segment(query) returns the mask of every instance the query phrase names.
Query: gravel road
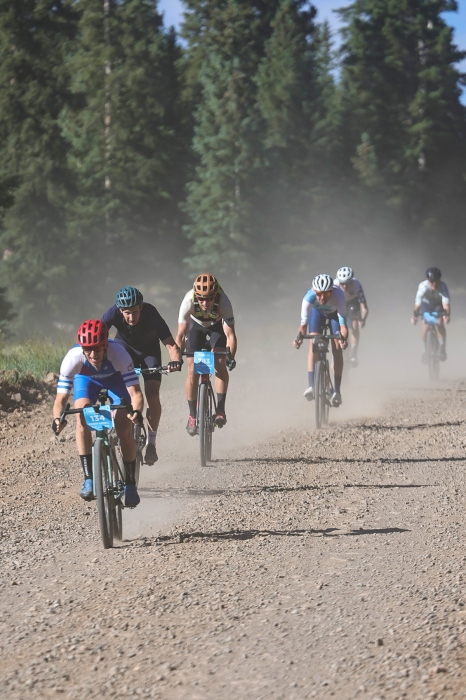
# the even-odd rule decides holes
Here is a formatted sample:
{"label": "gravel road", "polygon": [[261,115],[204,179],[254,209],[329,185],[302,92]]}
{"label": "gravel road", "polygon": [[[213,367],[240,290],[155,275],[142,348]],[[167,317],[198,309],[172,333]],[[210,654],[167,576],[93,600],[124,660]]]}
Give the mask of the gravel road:
{"label": "gravel road", "polygon": [[[466,383],[451,381],[434,390],[411,390],[408,395],[392,396],[376,417],[344,420],[346,414],[333,412],[341,421],[318,433],[306,428],[302,398],[291,397],[303,423],[294,429],[235,442],[234,420],[224,429],[225,441],[210,469],[197,467],[197,442],[185,435],[181,392],[165,390],[165,422],[172,426],[160,435],[162,460],[155,467],[144,467],[141,507],[125,515],[126,540],[119,547],[105,552],[100,545],[95,504],[84,504],[77,496],[82,481],[70,428],[58,439],[51,437],[49,405],[0,416],[2,456],[0,647],[0,697],[10,700],[36,698],[118,698],[290,700],[308,698],[366,699],[466,698],[465,638],[466,618],[464,587],[466,554],[465,507]],[[216,445],[224,436],[215,433]]]}

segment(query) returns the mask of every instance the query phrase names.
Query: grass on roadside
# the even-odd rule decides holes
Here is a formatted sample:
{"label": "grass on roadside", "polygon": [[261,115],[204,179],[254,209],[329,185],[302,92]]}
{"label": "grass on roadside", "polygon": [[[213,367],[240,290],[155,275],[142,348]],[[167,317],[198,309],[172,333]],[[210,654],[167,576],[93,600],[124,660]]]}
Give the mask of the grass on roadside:
{"label": "grass on roadside", "polygon": [[59,338],[55,340],[40,338],[34,338],[10,347],[0,347],[0,370],[9,373],[16,372],[20,380],[26,377],[32,377],[36,380],[44,380],[49,372],[58,373],[62,359],[73,343],[67,338]]}

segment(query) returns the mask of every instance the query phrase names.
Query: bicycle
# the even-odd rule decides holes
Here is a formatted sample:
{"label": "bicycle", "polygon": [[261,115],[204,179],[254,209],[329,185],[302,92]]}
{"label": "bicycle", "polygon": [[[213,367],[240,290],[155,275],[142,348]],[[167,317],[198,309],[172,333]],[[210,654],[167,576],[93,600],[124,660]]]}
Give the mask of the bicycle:
{"label": "bicycle", "polygon": [[[136,457],[135,480],[136,486],[138,488],[140,471],[141,466],[144,462],[143,454],[142,453],[147,441],[147,433],[143,422],[141,425],[137,424],[133,425],[133,434],[136,445]],[[156,373],[169,374],[167,365],[153,368],[145,368],[135,367],[134,370],[138,377],[142,374],[143,375]]]}
{"label": "bicycle", "polygon": [[122,457],[119,449],[117,435],[114,427],[113,410],[126,410],[130,415],[133,411],[132,406],[122,402],[117,405],[107,404],[108,396],[108,391],[104,388],[99,394],[98,401],[95,405],[82,408],[70,409],[70,403],[66,404],[60,416],[61,424],[67,415],[82,413],[88,427],[96,433],[92,448],[92,461],[94,497],[97,501],[100,531],[104,549],[112,548],[114,539],[121,541],[123,536],[122,510],[124,507],[122,501],[126,476]]}
{"label": "bicycle", "polygon": [[230,348],[220,349],[194,351],[194,373],[200,375],[197,397],[197,406],[196,425],[200,440],[200,458],[201,466],[205,467],[212,458],[212,438],[215,427],[215,421],[217,406],[216,400],[210,378],[215,372],[215,356],[224,355],[228,361],[233,359],[230,353]]}
{"label": "bicycle", "polygon": [[296,341],[308,339],[313,341],[313,350],[317,355],[317,359],[314,366],[314,389],[315,411],[315,418],[316,428],[319,429],[324,425],[328,425],[329,409],[331,405],[331,398],[334,392],[333,384],[331,379],[329,363],[327,358],[327,354],[329,350],[329,342],[332,340],[341,340],[341,334],[333,335],[329,333],[329,325],[326,321],[322,333],[317,335],[303,334],[299,333]]}
{"label": "bicycle", "polygon": [[429,323],[428,326],[426,338],[426,353],[429,377],[430,381],[437,381],[439,378],[439,343],[436,325]]}

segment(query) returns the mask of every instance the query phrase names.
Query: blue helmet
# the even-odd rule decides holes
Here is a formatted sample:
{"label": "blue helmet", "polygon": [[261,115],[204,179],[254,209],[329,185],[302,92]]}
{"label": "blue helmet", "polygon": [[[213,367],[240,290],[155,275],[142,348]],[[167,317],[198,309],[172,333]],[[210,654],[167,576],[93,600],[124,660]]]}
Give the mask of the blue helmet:
{"label": "blue helmet", "polygon": [[123,288],[117,293],[116,298],[116,306],[119,308],[129,308],[141,304],[143,301],[143,296],[141,292],[135,287],[128,286]]}

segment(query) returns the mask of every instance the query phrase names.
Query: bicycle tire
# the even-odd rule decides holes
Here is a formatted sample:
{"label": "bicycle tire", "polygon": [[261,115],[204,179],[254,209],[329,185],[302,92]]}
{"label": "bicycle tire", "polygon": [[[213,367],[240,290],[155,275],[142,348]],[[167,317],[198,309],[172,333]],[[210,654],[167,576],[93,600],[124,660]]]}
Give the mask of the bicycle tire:
{"label": "bicycle tire", "polygon": [[316,428],[320,429],[322,425],[323,413],[326,397],[325,397],[324,374],[324,369],[322,360],[318,360],[315,365],[314,372],[314,382],[315,404],[315,420]]}
{"label": "bicycle tire", "polygon": [[[205,467],[208,461],[211,457],[211,425],[209,424],[208,407],[208,401],[209,401],[207,385],[206,383],[201,383],[199,387],[198,398],[198,416],[200,445],[200,458],[201,466]],[[210,446],[210,457],[209,454],[209,444]]]}
{"label": "bicycle tire", "polygon": [[211,462],[212,456],[212,440],[214,428],[213,409],[212,411],[213,401],[213,395],[211,387],[209,383],[207,395],[208,396],[207,403],[207,423],[208,429],[206,435],[206,460]]}
{"label": "bicycle tire", "polygon": [[439,367],[438,346],[439,346],[436,329],[432,327],[428,330],[427,339],[427,350],[428,362],[429,378],[432,382],[438,380],[439,376]]}
{"label": "bicycle tire", "polygon": [[136,445],[136,455],[135,478],[135,483],[137,488],[139,484],[140,470],[143,463],[143,456],[142,451],[144,447],[144,436],[141,429],[141,425],[134,425],[133,432],[134,437]]}
{"label": "bicycle tire", "polygon": [[323,364],[323,375],[322,379],[323,389],[323,393],[322,420],[323,425],[328,425],[329,417],[329,410],[331,394],[330,383],[329,379],[330,375],[329,364],[327,360],[321,363]]}
{"label": "bicycle tire", "polygon": [[96,438],[93,449],[93,472],[99,520],[99,524],[103,546],[106,549],[113,547],[113,518],[114,502],[112,507],[113,493],[109,484],[108,457],[107,450],[103,442],[102,438]]}
{"label": "bicycle tire", "polygon": [[[117,500],[114,493],[113,504],[114,502],[114,507],[112,511],[113,537],[121,543],[123,540],[123,507],[121,501],[121,497]],[[119,469],[119,465],[115,464],[112,457],[112,474],[113,486],[115,487],[121,479],[121,474]]]}

